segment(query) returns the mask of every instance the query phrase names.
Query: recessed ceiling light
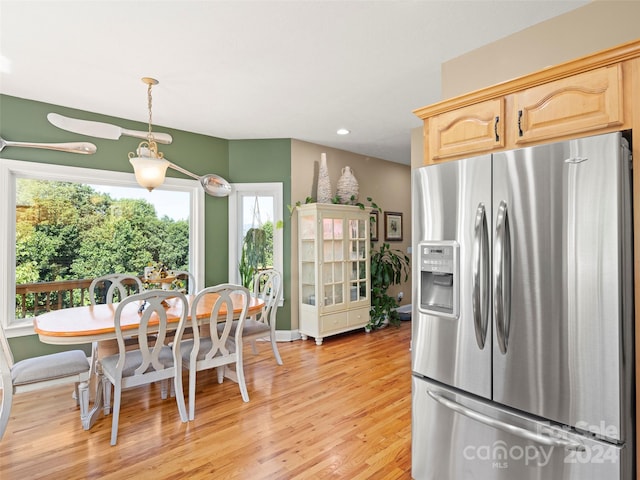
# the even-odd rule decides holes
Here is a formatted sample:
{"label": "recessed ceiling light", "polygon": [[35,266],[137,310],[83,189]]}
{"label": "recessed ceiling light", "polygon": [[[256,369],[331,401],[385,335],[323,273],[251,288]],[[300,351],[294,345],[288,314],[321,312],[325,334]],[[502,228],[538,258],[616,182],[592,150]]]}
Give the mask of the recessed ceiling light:
{"label": "recessed ceiling light", "polygon": [[350,133],[350,130],[349,130],[345,128],[341,128],[337,130],[337,134],[340,135],[346,135]]}

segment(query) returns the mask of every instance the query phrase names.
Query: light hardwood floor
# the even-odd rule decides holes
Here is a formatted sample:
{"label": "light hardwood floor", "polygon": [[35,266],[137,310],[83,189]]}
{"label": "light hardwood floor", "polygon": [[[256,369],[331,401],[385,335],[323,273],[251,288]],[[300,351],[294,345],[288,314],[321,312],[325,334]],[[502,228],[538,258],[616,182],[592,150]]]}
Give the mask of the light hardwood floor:
{"label": "light hardwood floor", "polygon": [[180,423],[175,399],[160,400],[159,384],[124,391],[117,446],[109,446],[111,417],[101,417],[90,431],[83,431],[68,387],[16,395],[8,427],[0,446],[0,479],[131,479],[135,478],[172,479],[411,479],[410,322],[403,322],[399,328],[391,327],[369,334],[359,331],[328,338],[321,347],[312,340],[278,344],[285,365],[277,366],[267,343],[259,343],[260,354],[256,356],[247,347],[245,367],[250,403],[243,403],[236,383],[227,380],[221,385],[217,384],[215,372],[203,372],[198,375],[195,422]]}

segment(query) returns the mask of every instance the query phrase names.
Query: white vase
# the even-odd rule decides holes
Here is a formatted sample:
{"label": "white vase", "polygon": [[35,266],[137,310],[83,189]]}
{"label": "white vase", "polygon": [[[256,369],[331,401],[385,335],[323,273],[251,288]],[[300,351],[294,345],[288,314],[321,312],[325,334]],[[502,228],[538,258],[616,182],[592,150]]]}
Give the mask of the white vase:
{"label": "white vase", "polygon": [[319,169],[318,181],[317,190],[317,203],[331,203],[332,194],[331,189],[330,181],[327,164],[326,155],[325,153],[321,153],[321,159]]}
{"label": "white vase", "polygon": [[350,167],[348,165],[342,169],[342,175],[338,181],[336,194],[342,204],[350,204],[354,203],[358,200],[359,188],[357,180],[353,174]]}

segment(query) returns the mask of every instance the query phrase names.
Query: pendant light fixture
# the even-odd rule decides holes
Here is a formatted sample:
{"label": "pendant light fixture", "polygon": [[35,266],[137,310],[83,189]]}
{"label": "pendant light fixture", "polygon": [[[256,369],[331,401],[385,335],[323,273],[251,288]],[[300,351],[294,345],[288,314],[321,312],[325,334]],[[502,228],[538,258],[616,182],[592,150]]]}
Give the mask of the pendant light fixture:
{"label": "pendant light fixture", "polygon": [[158,80],[148,77],[143,77],[141,81],[147,85],[148,111],[148,132],[146,141],[141,141],[135,153],[129,152],[129,160],[134,169],[135,177],[139,185],[151,191],[164,182],[167,168],[172,168],[186,175],[198,180],[206,193],[213,196],[220,197],[228,196],[231,192],[231,186],[226,180],[216,174],[210,174],[200,177],[177,165],[165,159],[163,153],[159,151],[152,130],[152,86],[159,84]]}
{"label": "pendant light fixture", "polygon": [[144,76],[142,80],[147,86],[148,112],[148,129],[147,140],[140,143],[135,153],[130,151],[129,156],[129,160],[134,169],[135,177],[139,185],[151,191],[163,183],[165,178],[166,171],[170,162],[163,158],[162,152],[158,152],[158,148],[153,135],[152,128],[152,86],[158,84],[158,80]]}

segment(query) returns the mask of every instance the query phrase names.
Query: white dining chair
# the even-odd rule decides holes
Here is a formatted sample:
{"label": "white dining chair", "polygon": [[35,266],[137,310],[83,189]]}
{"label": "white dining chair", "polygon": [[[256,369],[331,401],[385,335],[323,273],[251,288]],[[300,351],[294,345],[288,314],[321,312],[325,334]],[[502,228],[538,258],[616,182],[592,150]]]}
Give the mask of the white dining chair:
{"label": "white dining chair", "polygon": [[3,436],[8,424],[14,394],[44,389],[63,384],[75,384],[75,394],[76,402],[80,406],[81,418],[87,415],[89,404],[89,387],[88,383],[91,372],[89,360],[83,350],[72,350],[25,359],[14,363],[14,358],[4,331],[0,325],[0,375],[2,382],[2,404],[0,408],[0,441]]}
{"label": "white dining chair", "polygon": [[168,273],[172,276],[176,277],[176,279],[181,280],[186,282],[184,288],[183,293],[190,294],[190,295],[195,293],[195,276],[191,272],[184,270],[172,270]]}
{"label": "white dining chair", "polygon": [[90,300],[92,305],[99,304],[111,304],[121,301],[132,294],[143,292],[143,283],[137,276],[126,274],[107,274],[93,279],[89,287],[89,292]]}
{"label": "white dining chair", "polygon": [[[126,274],[106,274],[93,279],[89,287],[89,294],[91,305],[102,304],[113,304],[121,301],[133,294],[139,293],[143,291],[143,284],[140,278],[134,275]],[[105,415],[109,414],[111,406],[111,389],[108,381],[101,377],[103,384],[103,411]],[[96,365],[98,353],[98,342],[92,342],[92,369],[96,370]],[[137,345],[136,339],[126,338],[126,345]]]}
{"label": "white dining chair", "polygon": [[[238,383],[243,401],[248,403],[249,399],[244,376],[242,344],[241,340],[243,324],[248,311],[250,295],[248,289],[239,285],[229,284],[222,284],[203,289],[196,295],[191,308],[191,325],[193,329],[193,338],[184,340],[174,345],[177,355],[182,357],[183,367],[189,369],[189,420],[193,420],[195,415],[195,401],[196,371],[217,368],[218,383],[222,383],[224,376]],[[208,320],[200,320],[200,328],[196,319],[199,302],[203,302],[204,296],[213,293],[219,295],[211,308]],[[231,294],[238,294],[242,299],[242,307],[234,334],[235,338],[231,341],[230,334],[234,320],[234,307]],[[226,310],[226,314],[221,319],[221,310]],[[230,369],[230,365],[235,365],[235,370]],[[217,323],[221,328],[214,328]]]}
{"label": "white dining chair", "polygon": [[[114,387],[114,401],[112,419],[111,445],[115,445],[117,441],[119,417],[121,406],[122,390],[159,381],[162,382],[162,398],[167,399],[167,381],[172,378],[175,391],[175,395],[181,420],[186,423],[187,417],[182,382],[182,371],[167,338],[167,329],[173,327],[168,324],[166,308],[163,302],[177,303],[181,311],[175,337],[176,341],[180,341],[188,316],[188,303],[185,295],[179,292],[164,290],[149,290],[126,298],[116,306],[114,318],[115,329],[118,346],[118,353],[100,359],[101,373]],[[125,344],[126,332],[121,327],[121,314],[126,309],[137,309],[140,317],[138,332],[138,348],[133,350],[127,348]],[[147,338],[154,338],[153,343],[149,342]]]}
{"label": "white dining chair", "polygon": [[[266,269],[253,276],[253,295],[263,300],[265,304],[261,312],[256,315],[246,319],[243,328],[243,340],[251,343],[253,354],[258,354],[256,340],[265,339],[269,341],[276,361],[279,365],[283,364],[277,345],[276,338],[276,319],[279,299],[281,294],[282,286],[282,277],[279,271],[272,269]],[[230,337],[234,339],[237,322],[236,320],[232,327]]]}

